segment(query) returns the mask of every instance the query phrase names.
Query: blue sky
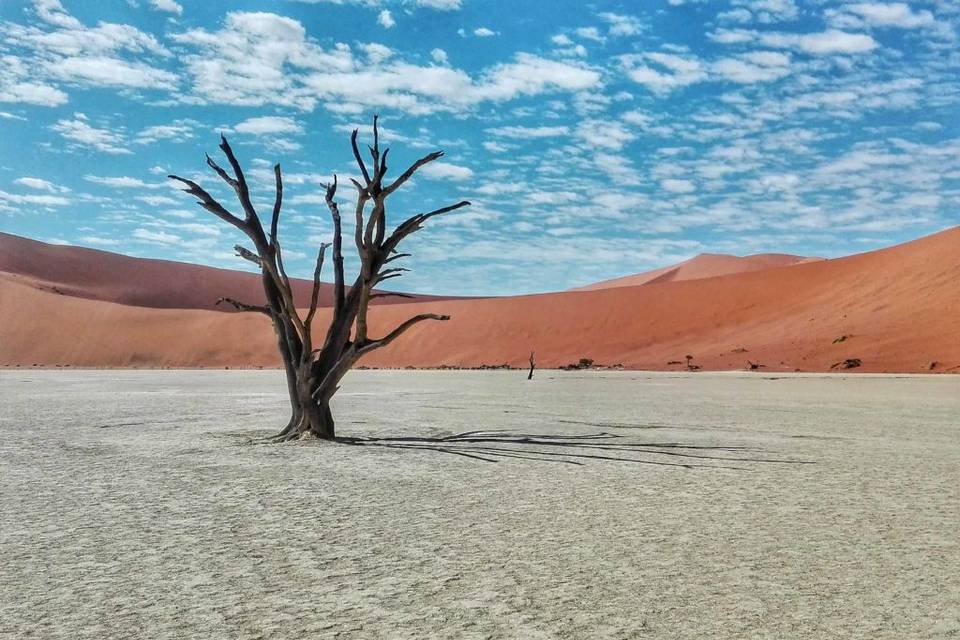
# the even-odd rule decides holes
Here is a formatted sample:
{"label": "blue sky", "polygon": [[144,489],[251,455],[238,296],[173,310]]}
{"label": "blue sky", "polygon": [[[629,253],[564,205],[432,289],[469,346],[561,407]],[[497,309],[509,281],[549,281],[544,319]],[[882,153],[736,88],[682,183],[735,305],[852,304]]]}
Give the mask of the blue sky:
{"label": "blue sky", "polygon": [[391,0],[189,2],[185,0],[38,0],[0,2],[0,230],[49,241],[231,268],[246,268],[232,253],[236,232],[200,209],[163,177],[170,171],[197,178],[234,206],[202,159],[225,132],[245,166],[264,212],[272,201],[272,163],[280,161],[287,176],[282,234],[291,271],[307,277],[317,242],[329,239],[330,225],[320,186],[334,173],[354,176],[348,131],[380,113],[395,168],[439,147],[448,155],[392,198],[391,220],[466,198],[475,204],[431,225],[408,243],[413,271],[396,288],[436,293],[505,294],[557,290],[660,266],[706,251],[743,254],[770,251],[835,256],[884,246],[956,225],[960,191],[960,4],[950,0],[905,3],[778,0],[653,0],[642,2]]}

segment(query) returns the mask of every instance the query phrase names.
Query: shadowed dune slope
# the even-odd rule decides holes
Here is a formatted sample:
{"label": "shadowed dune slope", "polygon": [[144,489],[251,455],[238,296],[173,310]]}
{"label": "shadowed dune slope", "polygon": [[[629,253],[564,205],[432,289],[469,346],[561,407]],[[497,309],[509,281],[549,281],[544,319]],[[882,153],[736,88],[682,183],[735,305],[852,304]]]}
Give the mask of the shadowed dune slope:
{"label": "shadowed dune slope", "polygon": [[713,254],[705,253],[677,264],[650,271],[603,281],[572,289],[572,291],[584,291],[677,281],[694,280],[787,266],[820,260],[820,258],[810,258],[785,254],[758,254],[743,257],[723,254]]}
{"label": "shadowed dune slope", "polygon": [[[23,284],[62,295],[153,308],[233,310],[229,305],[213,306],[220,297],[228,297],[252,304],[263,304],[264,296],[258,274],[163,260],[138,258],[87,248],[49,244],[0,232],[0,273]],[[297,303],[308,307],[313,282],[295,279],[291,281]],[[322,283],[320,305],[331,305],[333,284]],[[404,299],[390,297],[376,299],[373,304],[391,304]],[[435,299],[430,296],[417,296],[418,299]]]}
{"label": "shadowed dune slope", "polygon": [[[857,371],[923,372],[936,360],[934,371],[947,371],[960,366],[960,227],[902,245],[850,257],[703,279],[654,283],[645,286],[500,298],[431,301],[383,306],[371,311],[371,332],[375,337],[412,314],[430,311],[452,314],[452,321],[422,323],[388,348],[369,355],[360,364],[385,367],[473,366],[504,363],[523,367],[530,350],[535,350],[540,367],[553,367],[587,357],[604,364],[622,363],[626,368],[675,369],[688,353],[706,369],[740,369],[750,360],[764,364],[769,371],[823,371],[848,358],[859,358],[863,364]],[[0,278],[0,363],[25,365],[218,367],[277,366],[273,336],[267,318],[254,314],[226,314],[195,310],[148,309],[59,295]],[[316,320],[325,323],[325,310]]]}

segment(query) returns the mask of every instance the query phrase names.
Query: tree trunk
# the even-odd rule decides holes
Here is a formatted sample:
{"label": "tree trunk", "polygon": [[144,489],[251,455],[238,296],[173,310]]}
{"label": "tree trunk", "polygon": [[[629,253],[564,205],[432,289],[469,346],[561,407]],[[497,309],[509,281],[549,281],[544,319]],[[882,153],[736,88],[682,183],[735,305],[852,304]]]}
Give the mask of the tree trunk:
{"label": "tree trunk", "polygon": [[320,419],[320,423],[314,426],[313,434],[320,438],[328,440],[332,440],[336,437],[334,420],[328,403],[323,403],[318,406]]}
{"label": "tree trunk", "polygon": [[318,402],[309,397],[305,400],[298,400],[292,411],[292,416],[288,425],[273,439],[281,441],[297,439],[308,435],[317,438],[327,440],[335,440],[336,436],[335,425],[331,410],[328,402]]}

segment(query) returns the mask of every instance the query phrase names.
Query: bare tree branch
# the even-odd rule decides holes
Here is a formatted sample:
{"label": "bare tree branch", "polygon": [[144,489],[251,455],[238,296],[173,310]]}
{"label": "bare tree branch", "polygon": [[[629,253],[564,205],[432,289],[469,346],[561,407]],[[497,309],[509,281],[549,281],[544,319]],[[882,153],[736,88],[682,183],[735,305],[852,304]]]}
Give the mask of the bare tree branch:
{"label": "bare tree branch", "polygon": [[302,321],[296,308],[292,293],[292,289],[284,267],[281,246],[278,241],[273,247],[274,251],[277,270],[277,275],[280,282],[278,289],[282,300],[285,306],[290,319],[297,330],[301,340],[305,342],[309,339],[309,331]]}
{"label": "bare tree branch", "polygon": [[453,211],[472,204],[468,201],[460,201],[458,203],[437,209],[427,213],[421,214],[419,222],[421,223],[432,217]]}
{"label": "bare tree branch", "polygon": [[342,238],[341,217],[338,205],[334,200],[338,184],[336,174],[334,174],[332,184],[328,185],[326,189],[325,200],[332,217],[334,230],[333,247],[334,279],[334,314],[336,315],[343,306],[345,295],[344,272],[344,261],[342,253]]}
{"label": "bare tree branch", "polygon": [[398,226],[382,246],[388,253],[394,251],[396,247],[402,239],[420,229],[423,222],[435,216],[450,212],[470,205],[470,201],[461,201],[461,202],[434,210],[424,214],[417,214],[409,218]]}
{"label": "bare tree branch", "polygon": [[234,172],[236,179],[229,181],[236,191],[239,200],[244,210],[248,222],[255,220],[259,221],[255,210],[250,199],[249,190],[242,169],[225,137],[221,133],[221,141],[220,148],[226,156]]}
{"label": "bare tree branch", "polygon": [[370,185],[370,177],[366,166],[361,156],[357,143],[358,129],[354,129],[351,135],[351,144],[354,156],[360,170],[367,185]]}
{"label": "bare tree branch", "polygon": [[358,353],[362,355],[374,350],[388,345],[393,341],[404,333],[413,326],[425,320],[431,320],[446,321],[450,319],[450,315],[441,315],[430,313],[426,313],[417,315],[405,321],[384,337],[380,339],[366,342],[363,346],[359,348]]}
{"label": "bare tree branch", "polygon": [[409,299],[416,299],[416,296],[409,294],[398,292],[378,292],[380,293],[375,293],[370,296],[370,299],[390,297],[397,297]]}
{"label": "bare tree branch", "polygon": [[367,199],[365,192],[359,192],[355,209],[355,244],[361,257],[365,254],[366,247],[363,240],[364,222],[364,210]]}
{"label": "bare tree branch", "polygon": [[237,252],[236,255],[257,265],[258,267],[263,268],[263,262],[259,255],[240,245],[235,245],[234,250]]}
{"label": "bare tree branch", "polygon": [[409,273],[410,269],[402,267],[393,267],[395,268],[390,268],[379,272],[378,276],[385,276],[396,273],[397,274],[401,274],[408,271]]}
{"label": "bare tree branch", "polygon": [[372,182],[376,183],[379,177],[380,158],[379,139],[379,133],[378,122],[379,116],[375,114],[373,118],[373,132],[374,142],[373,146],[368,147],[373,163],[374,174]]}
{"label": "bare tree branch", "polygon": [[326,249],[330,246],[330,243],[321,243],[318,253],[314,274],[313,287],[310,305],[304,324],[308,332],[311,330],[311,324],[317,309],[320,287],[321,283],[320,278]]}
{"label": "bare tree branch", "polygon": [[277,270],[283,284],[288,289],[290,289],[289,280],[285,270],[280,243],[278,242],[274,247],[276,259]]}
{"label": "bare tree branch", "polygon": [[221,178],[224,181],[233,189],[237,189],[239,183],[233,178],[211,158],[209,154],[205,154],[206,162]]}
{"label": "bare tree branch", "polygon": [[370,213],[366,226],[364,234],[364,245],[370,247],[374,245],[374,228],[379,225],[382,226],[382,222],[385,217],[385,210],[383,201],[378,198],[374,198],[374,205]]}
{"label": "bare tree branch", "polygon": [[388,154],[390,150],[389,148],[385,148],[383,152],[380,160],[380,164],[378,172],[381,182],[387,171],[387,164],[386,162]]}
{"label": "bare tree branch", "polygon": [[229,304],[239,311],[248,312],[259,312],[267,315],[271,315],[270,311],[266,306],[258,305],[253,305],[241,302],[229,297],[221,297],[215,302],[215,306],[225,303]]}
{"label": "bare tree branch", "polygon": [[368,192],[372,198],[377,198],[382,190],[382,183],[386,170],[386,156],[390,149],[385,150],[381,159],[381,155],[379,141],[379,134],[378,115],[374,115],[373,124],[374,145],[369,148],[373,164],[374,174],[372,179],[368,185]]}
{"label": "bare tree branch", "polygon": [[407,257],[411,257],[413,254],[405,253],[396,253],[390,256],[383,260],[383,264],[387,264],[393,261]]}
{"label": "bare tree branch", "polygon": [[270,232],[270,246],[275,247],[277,243],[278,229],[278,225],[282,202],[282,198],[283,188],[280,163],[274,166],[275,182],[275,201],[272,213]]}
{"label": "bare tree branch", "polygon": [[419,159],[405,171],[392,183],[383,189],[383,195],[389,195],[407,181],[418,170],[423,166],[438,159],[444,155],[444,151],[435,151]]}
{"label": "bare tree branch", "polygon": [[221,204],[195,182],[173,174],[166,176],[170,179],[175,180],[187,185],[187,188],[182,190],[198,199],[198,204],[205,209],[223,220],[240,229],[246,232],[246,226],[243,220],[235,216],[224,208]]}

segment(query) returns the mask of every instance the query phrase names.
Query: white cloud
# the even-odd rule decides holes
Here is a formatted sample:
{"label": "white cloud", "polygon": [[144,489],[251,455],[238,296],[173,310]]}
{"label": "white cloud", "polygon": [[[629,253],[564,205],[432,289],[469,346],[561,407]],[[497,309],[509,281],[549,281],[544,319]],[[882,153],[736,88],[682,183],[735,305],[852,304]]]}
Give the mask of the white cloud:
{"label": "white cloud", "polygon": [[414,0],[415,4],[420,7],[429,8],[442,11],[448,11],[459,10],[461,7],[461,0]]}
{"label": "white cloud", "polygon": [[857,16],[870,26],[880,27],[915,28],[931,26],[936,22],[930,10],[923,10],[914,12],[910,6],[902,2],[881,3],[873,2],[867,2],[843,5],[842,9]]}
{"label": "white cloud", "polygon": [[81,23],[67,13],[59,0],[34,0],[34,8],[39,18],[43,21],[56,26],[60,27],[73,29],[82,27]]}
{"label": "white cloud", "polygon": [[490,128],[486,129],[486,132],[499,137],[527,139],[553,137],[565,135],[569,133],[569,128],[566,126],[539,126],[535,127],[519,126],[512,125]]}
{"label": "white cloud", "polygon": [[384,45],[377,43],[363,43],[359,45],[368,60],[373,64],[378,64],[392,57],[395,52],[390,48]]}
{"label": "white cloud", "polygon": [[384,9],[379,12],[377,20],[379,24],[385,28],[389,29],[395,26],[396,23],[391,13],[388,9]]}
{"label": "white cloud", "polygon": [[232,128],[232,131],[242,134],[258,135],[285,134],[299,134],[303,133],[303,128],[299,123],[290,117],[278,116],[263,116],[250,118],[239,123]]}
{"label": "white cloud", "polygon": [[709,39],[722,44],[742,44],[754,42],[771,48],[792,49],[814,55],[849,54],[866,53],[878,47],[878,43],[869,34],[853,33],[836,29],[828,29],[821,32],[805,33],[775,32],[763,32],[741,29],[719,29],[706,35]]}
{"label": "white cloud", "polygon": [[497,65],[488,72],[476,88],[476,96],[480,98],[499,99],[511,99],[519,95],[535,95],[553,89],[576,91],[594,88],[600,83],[600,73],[588,67],[573,63],[554,61],[522,52],[515,57],[515,62]]}
{"label": "white cloud", "polygon": [[665,179],[660,182],[661,188],[671,193],[683,194],[695,191],[695,186],[691,181],[682,179]]}
{"label": "white cloud", "polygon": [[14,82],[9,84],[0,83],[0,102],[23,103],[52,107],[64,104],[69,100],[66,93],[52,86],[27,82]]}
{"label": "white cloud", "polygon": [[18,56],[6,56],[0,72],[0,93],[21,96],[20,101],[54,105],[66,102],[66,96],[56,88],[48,86],[44,81],[53,80],[76,85],[147,88],[171,90],[177,87],[177,75],[151,64],[150,57],[167,58],[173,56],[155,36],[143,32],[129,25],[100,22],[94,27],[85,26],[67,13],[58,0],[38,0],[34,7],[41,22],[30,27],[7,21],[0,23],[0,35],[5,44],[18,48]]}
{"label": "white cloud", "polygon": [[491,153],[503,153],[510,150],[508,146],[495,141],[488,141],[483,141],[482,145],[484,149]]}
{"label": "white cloud", "polygon": [[119,239],[107,238],[101,236],[85,235],[78,238],[79,242],[86,245],[103,246],[116,246],[120,245]]}
{"label": "white cloud", "polygon": [[[708,77],[707,70],[699,60],[691,56],[682,56],[674,54],[657,52],[638,56],[628,55],[621,58],[626,68],[628,77],[656,93],[667,93],[677,88],[705,81]],[[654,68],[648,64],[638,64],[639,59],[656,64],[658,68]]]}
{"label": "white cloud", "polygon": [[597,16],[609,25],[608,32],[612,36],[631,36],[639,34],[643,31],[643,25],[637,17],[628,15],[617,14],[609,12],[601,12]]}
{"label": "white cloud", "polygon": [[493,37],[497,33],[488,28],[484,27],[480,27],[473,31],[474,35],[478,37]]}
{"label": "white cloud", "polygon": [[167,125],[158,125],[147,127],[139,132],[133,142],[139,145],[151,144],[158,141],[173,142],[181,142],[194,137],[194,129],[201,124],[193,119],[178,119]]}
{"label": "white cloud", "polygon": [[183,11],[183,7],[173,0],[150,0],[150,4],[153,9],[178,15],[182,15]]}
{"label": "white cloud", "polygon": [[166,245],[179,243],[183,241],[179,236],[162,231],[158,231],[142,228],[138,228],[131,233],[133,238],[151,243],[166,244]]}
{"label": "white cloud", "polygon": [[764,45],[777,48],[794,48],[813,55],[842,54],[852,54],[870,52],[878,46],[877,42],[869,35],[842,31],[834,29],[829,29],[823,32],[800,34],[777,32],[759,34],[759,41]]}
{"label": "white cloud", "polygon": [[223,29],[215,32],[197,29],[171,36],[174,41],[198,51],[184,55],[186,67],[193,79],[192,100],[202,103],[213,101],[243,106],[274,104],[310,111],[319,103],[338,113],[358,113],[371,108],[392,108],[416,115],[445,111],[461,112],[485,101],[500,101],[555,91],[577,91],[597,86],[601,77],[599,72],[584,65],[552,60],[525,53],[516,54],[513,61],[492,66],[473,78],[464,71],[444,66],[421,66],[393,58],[376,64],[355,58],[349,46],[341,44],[327,50],[308,37],[302,23],[273,13],[227,13]]}
{"label": "white cloud", "polygon": [[710,68],[713,73],[733,82],[744,84],[777,80],[790,74],[790,57],[782,53],[770,51],[755,51],[733,58],[723,58],[712,63]]}
{"label": "white cloud", "polygon": [[431,49],[431,57],[433,61],[437,63],[443,65],[447,65],[449,62],[448,55],[443,49],[437,48]]}
{"label": "white cloud", "polygon": [[753,15],[749,10],[742,8],[737,8],[722,12],[717,15],[718,20],[725,22],[748,23],[753,20]]}
{"label": "white cloud", "polygon": [[625,144],[635,139],[636,135],[621,123],[616,121],[608,121],[596,119],[582,120],[577,126],[575,134],[588,148],[602,148],[615,151],[622,149]]}
{"label": "white cloud", "polygon": [[154,207],[174,205],[179,204],[180,201],[166,196],[152,195],[148,195],[146,196],[137,196],[137,200]]}
{"label": "white cloud", "polygon": [[620,116],[623,121],[638,126],[642,128],[651,125],[655,119],[651,115],[638,110],[632,110],[622,113]]}
{"label": "white cloud", "polygon": [[938,194],[924,193],[913,193],[905,196],[898,201],[898,206],[910,209],[918,208],[935,209],[941,205],[942,201],[942,197]]}
{"label": "white cloud", "polygon": [[106,56],[90,56],[88,57],[65,57],[54,63],[50,64],[46,70],[51,77],[67,82],[107,87],[121,87],[167,89],[175,89],[178,77],[173,73],[144,64],[122,60],[116,57]]}
{"label": "white cloud", "polygon": [[84,118],[76,117],[72,120],[62,119],[49,128],[57,132],[64,138],[82,146],[91,147],[108,154],[128,154],[132,152],[124,146],[125,142],[122,136],[111,130],[95,128],[88,124]]}
{"label": "white cloud", "polygon": [[32,177],[22,177],[14,180],[14,183],[23,186],[33,189],[57,193],[63,193],[68,192],[71,190],[64,186],[58,185],[43,179]]}
{"label": "white cloud", "polygon": [[[798,17],[799,12],[794,0],[735,0],[734,4],[742,8],[728,13],[733,13],[737,11],[745,11],[751,20],[755,20],[760,23],[767,24],[793,20]],[[742,13],[738,13],[734,16],[727,16],[737,21],[746,22]]]}
{"label": "white cloud", "polygon": [[29,205],[50,206],[65,206],[71,204],[70,200],[62,196],[29,194],[24,195],[20,194],[14,194],[3,191],[0,191],[0,207],[7,205],[21,205],[25,204]]}
{"label": "white cloud", "polygon": [[759,32],[740,29],[733,29],[721,28],[706,34],[707,38],[712,41],[721,44],[733,45],[734,44],[743,44],[753,42],[759,37]]}
{"label": "white cloud", "polygon": [[869,35],[852,33],[836,30],[828,30],[820,33],[807,34],[794,38],[788,38],[787,42],[796,42],[796,46],[809,53],[816,54],[828,54],[835,53],[850,54],[867,52],[872,50],[878,46],[877,42]]}
{"label": "white cloud", "polygon": [[524,198],[527,203],[535,205],[560,205],[572,202],[577,200],[581,197],[577,193],[570,191],[534,191],[527,194]]}
{"label": "white cloud", "polygon": [[469,168],[445,162],[436,161],[424,166],[419,172],[430,178],[457,181],[463,181],[473,177],[473,171]]}
{"label": "white cloud", "polygon": [[83,176],[83,179],[89,182],[113,188],[132,188],[155,189],[163,187],[163,184],[149,183],[134,177],[124,176],[105,177],[88,174]]}
{"label": "white cloud", "polygon": [[183,209],[171,210],[168,209],[161,212],[164,216],[173,217],[181,219],[191,219],[196,218],[196,214],[192,211]]}
{"label": "white cloud", "polygon": [[584,39],[592,40],[598,42],[602,42],[605,40],[597,27],[583,27],[575,30],[576,35]]}

